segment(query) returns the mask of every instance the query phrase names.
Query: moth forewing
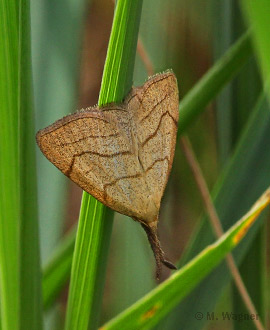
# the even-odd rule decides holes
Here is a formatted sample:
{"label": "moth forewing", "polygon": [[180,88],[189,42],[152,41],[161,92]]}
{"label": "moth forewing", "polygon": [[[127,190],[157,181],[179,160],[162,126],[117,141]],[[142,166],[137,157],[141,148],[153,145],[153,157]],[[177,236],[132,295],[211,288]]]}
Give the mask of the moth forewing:
{"label": "moth forewing", "polygon": [[178,118],[178,90],[176,78],[172,71],[167,72],[153,76],[142,86],[133,88],[122,104],[117,105],[112,104],[101,107],[96,106],[82,110],[61,119],[36,134],[37,142],[44,155],[67,176],[84,190],[107,206],[120,213],[127,215],[140,222],[146,233],[155,256],[157,267],[157,277],[159,277],[162,263],[171,269],[176,267],[165,259],[157,234],[157,226],[160,203],[167,183],[173,160],[176,139]]}

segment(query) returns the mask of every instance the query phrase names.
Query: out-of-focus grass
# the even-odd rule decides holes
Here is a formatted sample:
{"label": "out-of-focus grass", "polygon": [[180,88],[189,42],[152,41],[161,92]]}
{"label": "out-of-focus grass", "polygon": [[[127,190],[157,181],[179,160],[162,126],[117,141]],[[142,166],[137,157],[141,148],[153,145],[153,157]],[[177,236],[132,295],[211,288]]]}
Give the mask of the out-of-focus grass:
{"label": "out-of-focus grass", "polygon": [[30,0],[23,0],[19,2],[19,69],[18,84],[19,88],[18,92],[19,140],[19,174],[20,212],[19,235],[17,238],[19,241],[20,301],[19,315],[20,329],[43,329],[42,312],[41,283],[39,237],[37,198],[35,143],[35,131],[32,92],[32,76],[30,30]]}
{"label": "out-of-focus grass", "polygon": [[1,324],[3,329],[42,329],[42,315],[40,279],[38,221],[37,212],[34,131],[32,97],[30,44],[30,21],[29,0],[16,2],[2,1],[0,8],[0,97],[1,120],[0,135],[0,173],[1,178],[0,195],[0,275],[1,297]]}
{"label": "out-of-focus grass", "polygon": [[[257,100],[261,90],[261,84],[254,56],[252,56],[235,79],[226,88],[217,99],[216,103],[217,123],[218,149],[218,160],[219,168],[225,166],[230,157],[253,108]],[[241,12],[239,6],[239,2],[222,0],[215,3],[215,13],[217,13],[215,25],[216,33],[214,34],[215,54],[222,54],[229,46],[246,28],[243,23]],[[263,321],[264,306],[263,303],[262,286],[264,267],[264,261],[261,255],[261,245],[263,244],[261,236],[259,232],[249,248],[239,268],[243,280],[260,317]],[[232,308],[235,313],[248,313],[238,290],[235,286],[233,281],[232,286],[227,288],[230,290],[231,296]],[[212,322],[213,326],[224,327],[224,322],[220,320]],[[236,328],[245,328],[246,324],[234,320]],[[218,309],[222,311],[227,308],[225,304]],[[257,268],[257,273],[250,271],[253,268]],[[248,324],[251,329],[255,328],[253,324]],[[264,224],[260,230],[264,230]],[[258,275],[261,271],[262,275]]]}
{"label": "out-of-focus grass", "polygon": [[[246,207],[254,201],[267,186],[270,181],[269,164],[270,166],[270,155],[266,151],[269,142],[269,129],[270,125],[269,110],[265,97],[260,97],[246,128],[228,165],[224,170],[216,184],[212,194],[217,211],[225,230],[234,222],[233,218],[239,217]],[[200,329],[205,320],[198,323],[193,314],[193,310],[199,310],[203,313],[214,310],[216,304],[224,289],[230,281],[231,277],[226,265],[222,264],[195,289],[178,307],[178,321],[182,320],[179,326],[188,329]],[[200,222],[192,238],[185,254],[182,259],[181,263],[182,265],[213,241],[214,236],[209,224],[204,217]],[[235,251],[234,255],[235,259],[238,264],[242,261],[259,228],[260,220],[251,230],[249,234],[246,238]],[[258,158],[261,154],[265,155],[262,161],[258,162]],[[247,190],[247,178],[252,189]]]}
{"label": "out-of-focus grass", "polygon": [[[183,132],[187,127],[204,108],[213,97],[213,95],[216,95],[225,84],[225,83],[230,81],[234,75],[242,66],[250,56],[252,51],[250,40],[250,33],[248,32],[233,46],[226,53],[202,78],[187,94],[180,104],[180,111],[181,119],[179,123],[179,133]],[[199,91],[203,89],[203,93]]]}
{"label": "out-of-focus grass", "polygon": [[19,158],[18,145],[19,141],[18,132],[19,123],[18,114],[18,74],[19,62],[18,53],[19,49],[18,40],[18,4],[2,1],[0,8],[0,109],[1,113],[0,128],[0,225],[0,256],[1,260],[0,267],[1,301],[1,322],[2,328],[11,329],[18,329],[19,323],[19,259],[18,252],[19,244],[18,240],[19,230],[20,205],[19,188]]}
{"label": "out-of-focus grass", "polygon": [[267,90],[269,96],[270,93],[270,60],[269,62],[270,54],[270,40],[269,36],[270,32],[269,16],[270,10],[270,2],[267,0],[260,0],[256,1],[248,0],[242,0],[241,2],[243,10],[247,17],[252,27],[252,32],[255,46],[255,50],[258,56],[261,69],[264,80],[267,85]]}

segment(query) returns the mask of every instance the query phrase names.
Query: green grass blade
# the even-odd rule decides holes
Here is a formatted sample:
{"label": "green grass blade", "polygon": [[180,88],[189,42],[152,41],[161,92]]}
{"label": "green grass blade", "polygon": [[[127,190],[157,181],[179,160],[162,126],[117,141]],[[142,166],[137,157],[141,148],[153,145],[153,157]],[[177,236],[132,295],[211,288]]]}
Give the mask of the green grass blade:
{"label": "green grass blade", "polygon": [[[83,193],[79,224],[75,247],[71,276],[71,281],[66,320],[66,329],[86,329],[89,327],[95,329],[97,325],[98,321],[100,305],[104,282],[107,256],[112,225],[112,219],[105,219],[104,214],[104,206],[86,193]],[[99,100],[99,105],[122,100],[132,85],[132,80],[133,68],[135,59],[136,47],[142,4],[142,0],[119,0],[117,2],[111,35],[108,50],[103,77]]]}
{"label": "green grass blade", "polygon": [[30,32],[30,5],[29,0],[20,0],[19,23],[19,120],[20,142],[19,141],[20,166],[20,250],[20,329],[42,329],[41,279],[39,252],[39,238],[38,221],[37,198],[36,175],[34,121],[33,115],[32,92],[31,59]]}
{"label": "green grass blade", "polygon": [[[82,200],[79,222],[72,265],[70,290],[69,291],[68,306],[66,320],[66,329],[87,329],[89,320],[96,324],[97,320],[98,307],[96,306],[98,295],[102,293],[102,285],[98,286],[99,276],[101,276],[105,270],[106,255],[102,255],[104,245],[107,249],[109,244],[110,225],[112,225],[112,219],[103,219],[104,211],[104,206],[89,195],[85,195]],[[107,240],[102,242],[101,237]],[[107,237],[105,236],[107,232]]]}
{"label": "green grass blade", "polygon": [[180,116],[178,133],[183,133],[186,129],[203,110],[206,105],[214,98],[224,85],[230,81],[252,54],[252,49],[250,37],[250,31],[248,31],[226,52],[202,78],[186,95],[180,103]]}
{"label": "green grass blade", "polygon": [[18,19],[19,11],[17,1],[2,0],[0,7],[0,119],[0,221],[0,277],[1,299],[1,324],[3,329],[13,329],[15,330],[19,328],[19,279],[18,234],[19,216],[20,212],[19,207],[19,174],[18,131],[18,44]]}
{"label": "green grass blade", "polygon": [[[269,62],[270,54],[270,37],[269,39],[270,31],[270,24],[269,20],[270,6],[270,2],[267,0],[259,0],[255,1],[249,0],[242,0],[241,2],[243,10],[246,15],[252,26],[252,34],[254,41],[256,47],[255,47],[259,60],[263,77],[265,81],[269,83],[270,71],[270,60]],[[268,96],[270,95],[269,86],[268,84]]]}
{"label": "green grass blade", "polygon": [[134,66],[140,19],[141,16],[142,0],[137,0],[133,1],[129,0],[126,1],[120,0],[117,4],[108,48],[98,103],[99,106],[113,102],[121,102],[131,89]]}
{"label": "green grass blade", "polygon": [[225,256],[229,252],[243,239],[252,224],[261,212],[270,202],[270,189],[268,189],[253,206],[248,213],[244,216],[234,225],[217,241],[203,250],[185,266],[175,273],[166,281],[161,284],[147,295],[118,316],[103,326],[101,330],[108,330],[119,329],[124,330],[149,329],[154,326],[163,318],[208,274],[214,269]]}
{"label": "green grass blade", "polygon": [[3,1],[0,10],[1,31],[0,35],[1,43],[1,75],[0,79],[1,137],[1,193],[0,198],[1,208],[1,238],[0,242],[1,258],[1,287],[2,299],[1,303],[2,315],[2,329],[16,329],[20,328],[41,329],[40,278],[39,264],[38,231],[35,177],[35,159],[34,136],[31,97],[32,88],[31,83],[29,11],[29,4],[26,0],[18,3]]}

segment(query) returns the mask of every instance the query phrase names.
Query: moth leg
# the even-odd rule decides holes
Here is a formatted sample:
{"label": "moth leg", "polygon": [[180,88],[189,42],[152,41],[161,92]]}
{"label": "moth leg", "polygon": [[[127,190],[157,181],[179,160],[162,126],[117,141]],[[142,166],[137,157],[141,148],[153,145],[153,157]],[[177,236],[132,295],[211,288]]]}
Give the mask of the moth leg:
{"label": "moth leg", "polygon": [[159,281],[161,273],[162,265],[162,264],[169,268],[170,269],[177,269],[177,267],[169,261],[165,259],[165,256],[164,252],[161,247],[157,232],[157,221],[154,226],[151,226],[144,222],[140,221],[141,225],[145,231],[147,235],[148,239],[156,260],[156,277]]}

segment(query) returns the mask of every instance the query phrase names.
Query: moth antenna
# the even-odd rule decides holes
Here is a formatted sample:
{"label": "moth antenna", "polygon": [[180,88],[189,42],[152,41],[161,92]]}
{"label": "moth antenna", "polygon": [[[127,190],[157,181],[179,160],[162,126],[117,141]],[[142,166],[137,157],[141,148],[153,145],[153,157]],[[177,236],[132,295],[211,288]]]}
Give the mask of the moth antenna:
{"label": "moth antenna", "polygon": [[165,259],[165,255],[164,252],[161,247],[157,232],[157,226],[150,226],[146,223],[144,222],[140,222],[147,235],[148,239],[155,257],[156,263],[156,279],[159,280],[160,278],[161,273],[162,265],[163,264],[170,269],[177,269],[177,267],[169,261]]}

